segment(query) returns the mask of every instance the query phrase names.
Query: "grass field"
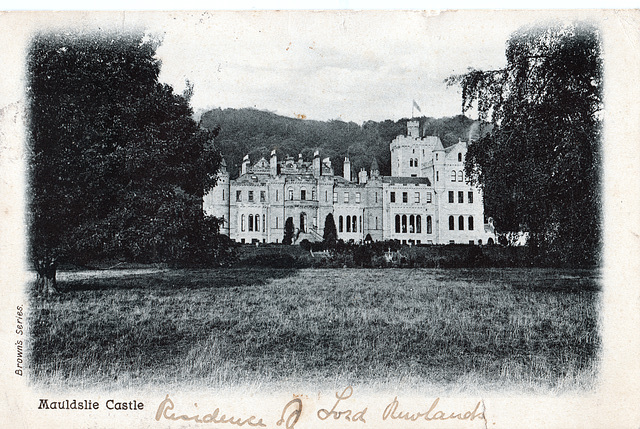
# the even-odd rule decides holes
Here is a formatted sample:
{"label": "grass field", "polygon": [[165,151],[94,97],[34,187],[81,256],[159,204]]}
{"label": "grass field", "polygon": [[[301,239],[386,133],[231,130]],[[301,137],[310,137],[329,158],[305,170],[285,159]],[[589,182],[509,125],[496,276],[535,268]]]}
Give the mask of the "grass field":
{"label": "grass field", "polygon": [[38,385],[122,387],[177,384],[217,386],[252,385],[282,386],[302,382],[316,386],[352,385],[395,386],[401,384],[416,386],[442,385],[462,389],[517,389],[527,391],[589,389],[594,381],[600,340],[597,328],[600,284],[597,271],[530,269],[478,269],[468,270],[398,269],[369,270],[349,269],[247,269],[205,270],[150,270],[139,272],[60,273],[59,284],[65,291],[50,298],[32,297],[29,312],[29,378]]}

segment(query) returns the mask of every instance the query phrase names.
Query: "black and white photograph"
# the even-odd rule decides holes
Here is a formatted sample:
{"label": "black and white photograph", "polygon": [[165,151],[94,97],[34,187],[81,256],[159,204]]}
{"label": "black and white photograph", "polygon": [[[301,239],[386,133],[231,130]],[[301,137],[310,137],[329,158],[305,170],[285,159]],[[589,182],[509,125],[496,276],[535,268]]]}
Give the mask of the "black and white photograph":
{"label": "black and white photograph", "polygon": [[592,10],[574,11],[461,10],[455,11],[246,11],[118,12],[6,12],[0,19],[15,42],[0,51],[7,78],[0,84],[1,272],[4,291],[1,380],[7,400],[0,407],[11,427],[135,427],[388,428],[637,427],[640,362],[638,166],[639,18],[637,11]]}

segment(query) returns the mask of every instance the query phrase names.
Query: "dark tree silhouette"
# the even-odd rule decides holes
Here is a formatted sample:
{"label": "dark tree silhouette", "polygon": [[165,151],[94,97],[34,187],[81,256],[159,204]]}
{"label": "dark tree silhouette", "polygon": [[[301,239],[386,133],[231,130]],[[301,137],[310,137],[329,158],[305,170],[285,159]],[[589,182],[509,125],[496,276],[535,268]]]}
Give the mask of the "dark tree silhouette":
{"label": "dark tree silhouette", "polygon": [[323,238],[323,243],[327,245],[332,245],[336,243],[337,237],[337,231],[333,215],[330,212],[325,218]]}
{"label": "dark tree silhouette", "polygon": [[284,232],[284,236],[282,242],[284,244],[288,245],[292,244],[293,239],[295,231],[294,223],[292,217],[288,217],[285,223]]}

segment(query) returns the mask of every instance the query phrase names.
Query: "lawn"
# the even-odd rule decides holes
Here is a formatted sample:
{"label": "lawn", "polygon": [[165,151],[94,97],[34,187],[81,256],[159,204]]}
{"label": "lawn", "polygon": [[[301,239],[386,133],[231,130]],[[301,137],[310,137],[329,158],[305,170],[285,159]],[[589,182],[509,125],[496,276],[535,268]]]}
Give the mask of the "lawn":
{"label": "lawn", "polygon": [[88,273],[60,273],[58,283],[65,291],[50,298],[32,297],[29,310],[28,376],[35,385],[65,385],[71,387],[131,387],[153,385],[233,386],[251,384],[282,386],[301,382],[315,386],[353,385],[392,386],[447,386],[460,389],[474,388],[565,391],[593,387],[600,344],[598,326],[600,283],[598,271],[534,269],[301,269],[250,269],[111,271]]}

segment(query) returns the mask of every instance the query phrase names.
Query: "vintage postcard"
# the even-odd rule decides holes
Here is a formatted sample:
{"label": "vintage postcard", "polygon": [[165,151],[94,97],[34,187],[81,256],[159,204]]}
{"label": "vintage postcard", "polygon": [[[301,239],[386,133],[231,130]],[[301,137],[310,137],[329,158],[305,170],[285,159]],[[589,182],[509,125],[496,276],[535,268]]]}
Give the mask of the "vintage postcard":
{"label": "vintage postcard", "polygon": [[83,427],[436,428],[637,428],[640,388],[639,187],[640,14],[632,10],[534,11],[344,11],[12,12],[0,15],[6,38],[0,53],[3,75],[0,81],[0,277],[3,290],[0,358],[1,420],[8,427]]}

